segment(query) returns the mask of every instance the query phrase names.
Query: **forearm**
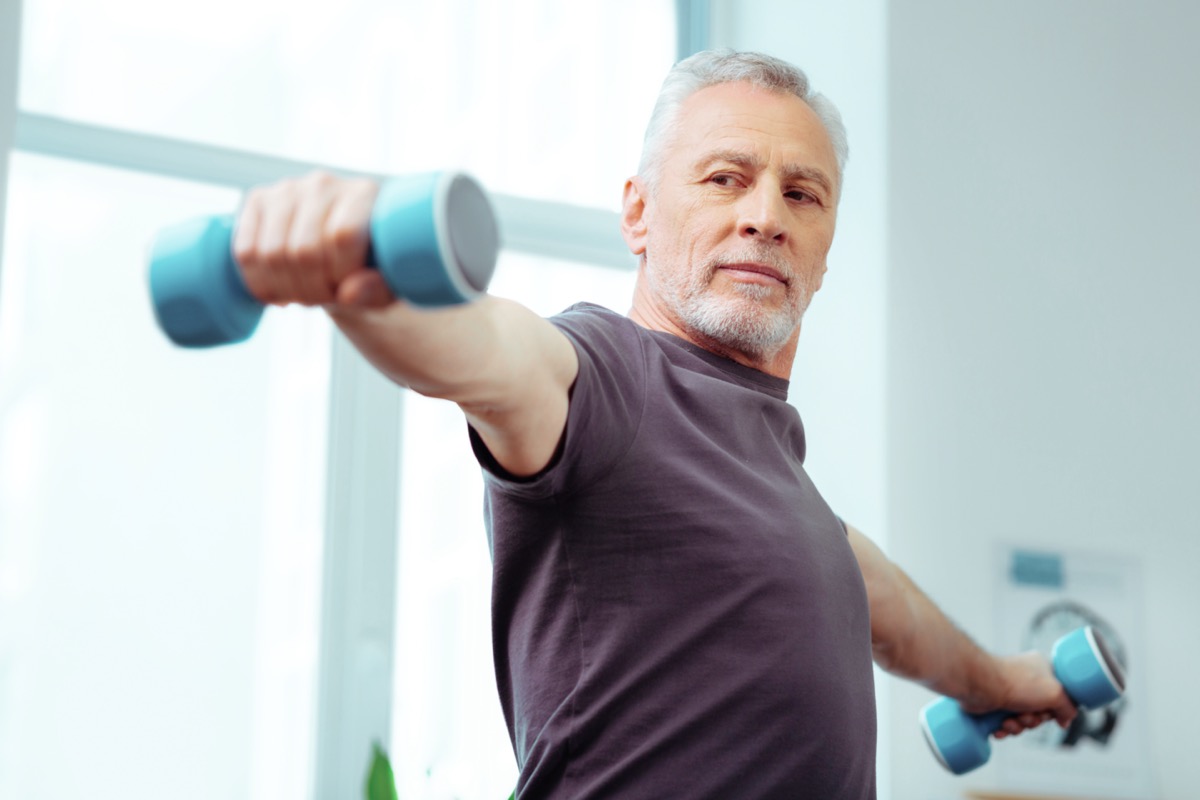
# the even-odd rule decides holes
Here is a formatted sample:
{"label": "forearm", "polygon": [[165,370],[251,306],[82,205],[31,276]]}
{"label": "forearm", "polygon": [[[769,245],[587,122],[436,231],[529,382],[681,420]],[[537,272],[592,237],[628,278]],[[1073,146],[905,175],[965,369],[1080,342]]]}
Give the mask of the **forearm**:
{"label": "forearm", "polygon": [[898,566],[892,563],[869,539],[850,527],[851,542],[862,569],[868,591],[873,655],[880,667],[891,673],[919,683],[941,694],[953,697],[972,707],[987,707],[994,704],[1001,681],[1000,667],[996,658],[982,649],[947,618]]}
{"label": "forearm", "polygon": [[895,602],[872,604],[872,643],[875,660],[887,671],[919,683],[936,692],[960,700],[965,706],[982,708],[992,706],[1001,677],[995,657],[981,648],[949,619],[911,580],[902,570],[892,564]]}
{"label": "forearm", "polygon": [[368,361],[394,382],[425,395],[468,404],[499,402],[516,374],[537,364],[537,333],[529,329],[550,324],[515,303],[488,296],[473,303],[447,308],[423,309],[398,301],[378,310],[333,305],[326,310],[337,325]]}
{"label": "forearm", "polygon": [[1075,716],[1075,708],[1055,677],[1048,661],[1037,652],[999,658],[985,651],[957,628],[896,564],[892,563],[868,538],[848,526],[848,535],[866,584],[870,611],[873,655],[877,663],[887,671],[919,683],[939,693],[957,699],[967,711],[980,712],[1002,708],[1016,713],[1004,722],[1003,732],[1010,735],[1035,726],[1052,717],[1065,726]]}

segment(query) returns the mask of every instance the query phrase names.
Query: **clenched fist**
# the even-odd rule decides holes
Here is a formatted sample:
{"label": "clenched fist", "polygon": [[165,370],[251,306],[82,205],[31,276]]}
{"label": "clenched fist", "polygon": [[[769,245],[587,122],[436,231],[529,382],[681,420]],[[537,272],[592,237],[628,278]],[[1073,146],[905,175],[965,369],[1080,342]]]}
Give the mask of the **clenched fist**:
{"label": "clenched fist", "polygon": [[237,219],[232,251],[249,291],[262,302],[280,306],[296,303],[308,306],[338,305],[376,308],[386,306],[395,299],[379,271],[365,267],[370,240],[370,220],[380,186],[368,179],[343,179],[319,170],[298,179],[286,180],[250,191]]}

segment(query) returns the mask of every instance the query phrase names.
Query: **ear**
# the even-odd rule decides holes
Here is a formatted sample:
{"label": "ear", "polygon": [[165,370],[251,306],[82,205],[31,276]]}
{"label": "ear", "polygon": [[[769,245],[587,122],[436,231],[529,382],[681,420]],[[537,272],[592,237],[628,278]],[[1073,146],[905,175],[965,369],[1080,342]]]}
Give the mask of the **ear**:
{"label": "ear", "polygon": [[633,255],[640,256],[646,252],[647,227],[646,216],[646,200],[647,196],[645,184],[640,177],[634,176],[626,181],[624,187],[621,220],[622,237]]}

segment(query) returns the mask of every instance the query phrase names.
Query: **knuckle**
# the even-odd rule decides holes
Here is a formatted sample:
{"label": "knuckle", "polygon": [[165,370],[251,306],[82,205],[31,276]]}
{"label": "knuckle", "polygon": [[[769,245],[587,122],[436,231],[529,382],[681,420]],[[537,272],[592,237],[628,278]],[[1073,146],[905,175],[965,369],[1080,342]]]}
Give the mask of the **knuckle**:
{"label": "knuckle", "polygon": [[321,169],[317,169],[306,174],[299,182],[303,187],[320,192],[326,191],[336,185],[338,179],[331,172]]}
{"label": "knuckle", "polygon": [[295,193],[298,181],[296,179],[286,178],[261,188],[260,191],[264,202],[274,205],[281,205],[287,203]]}
{"label": "knuckle", "polygon": [[376,193],[378,189],[377,182],[369,178],[357,178],[347,181],[347,186],[349,190],[357,194],[363,194],[368,195]]}
{"label": "knuckle", "polygon": [[270,186],[256,186],[249,189],[245,196],[244,205],[248,208],[252,206],[256,207],[263,205],[268,195]]}

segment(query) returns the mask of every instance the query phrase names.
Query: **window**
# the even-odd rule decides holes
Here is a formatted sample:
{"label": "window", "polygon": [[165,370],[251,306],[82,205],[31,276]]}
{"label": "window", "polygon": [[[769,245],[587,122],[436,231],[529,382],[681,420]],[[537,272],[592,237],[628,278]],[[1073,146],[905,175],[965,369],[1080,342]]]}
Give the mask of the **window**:
{"label": "window", "polygon": [[433,3],[352,0],[334,5],[278,0],[219,0],[186,7],[147,0],[120,0],[94,5],[61,0],[27,0],[20,104],[30,112],[384,174],[399,174],[454,165],[472,172],[493,191],[617,209],[620,178],[636,169],[641,134],[660,81],[675,55],[673,2],[624,0],[582,2],[449,0]]}
{"label": "window", "polygon": [[249,343],[205,352],[175,350],[155,328],[145,288],[145,249],[156,229],[185,218],[235,210],[241,185],[310,165],[385,175],[447,167],[470,170],[494,193],[507,244],[493,289],[549,315],[582,298],[626,309],[634,278],[614,232],[622,179],[635,170],[641,134],[660,80],[676,54],[671,0],[394,2],[354,0],[335,6],[267,0],[218,0],[190,10],[142,0],[116,0],[94,8],[60,0],[23,0],[16,149],[9,175],[0,287],[0,796],[159,797],[164,786],[185,797],[317,797],[323,769],[352,797],[367,762],[336,766],[320,735],[389,738],[402,797],[504,797],[516,772],[495,694],[487,629],[487,549],[481,526],[479,478],[457,409],[404,394],[400,484],[362,502],[400,508],[394,706],[389,730],[350,712],[332,723],[318,710],[330,670],[320,647],[324,568],[347,537],[333,510],[357,501],[338,483],[331,430],[356,387],[339,372],[339,348],[319,312],[271,309]]}
{"label": "window", "polygon": [[0,708],[0,797],[39,797],[70,795],[153,797],[185,775],[190,796],[302,796],[308,779],[292,765],[306,765],[313,726],[329,348],[328,332],[314,315],[278,313],[247,346],[196,354],[174,350],[155,329],[144,283],[144,247],[155,228],[181,218],[230,209],[237,196],[228,189],[20,154],[12,159],[0,304]]}

